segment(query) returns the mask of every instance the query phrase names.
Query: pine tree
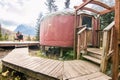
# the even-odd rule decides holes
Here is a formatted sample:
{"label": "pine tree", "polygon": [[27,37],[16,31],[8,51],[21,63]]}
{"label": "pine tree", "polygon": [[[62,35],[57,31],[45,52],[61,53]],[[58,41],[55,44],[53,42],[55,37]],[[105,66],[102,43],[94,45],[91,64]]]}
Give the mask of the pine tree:
{"label": "pine tree", "polygon": [[1,23],[0,25],[0,41],[3,40],[2,37],[1,27]]}
{"label": "pine tree", "polygon": [[70,0],[66,0],[65,5],[65,9],[69,8],[70,2]]}
{"label": "pine tree", "polygon": [[57,11],[58,7],[57,9],[57,5],[55,5],[55,0],[46,0],[45,4],[48,8],[49,13]]}
{"label": "pine tree", "polygon": [[[109,25],[114,19],[114,12],[110,12],[110,13],[105,14],[101,16],[100,17],[100,23],[101,29],[103,29]],[[106,3],[108,3],[106,4],[110,6],[114,5],[114,1],[108,0],[102,0],[99,2]],[[98,11],[100,11],[104,10],[102,7],[93,5],[92,8]]]}
{"label": "pine tree", "polygon": [[40,28],[41,19],[43,15],[41,12],[37,20],[36,25],[36,40],[38,41],[39,40]]}
{"label": "pine tree", "polygon": [[7,33],[4,35],[4,40],[8,40],[8,36],[9,37]]}
{"label": "pine tree", "polygon": [[103,29],[111,23],[114,19],[114,12],[110,12],[110,13],[105,14],[100,17],[101,29]]}

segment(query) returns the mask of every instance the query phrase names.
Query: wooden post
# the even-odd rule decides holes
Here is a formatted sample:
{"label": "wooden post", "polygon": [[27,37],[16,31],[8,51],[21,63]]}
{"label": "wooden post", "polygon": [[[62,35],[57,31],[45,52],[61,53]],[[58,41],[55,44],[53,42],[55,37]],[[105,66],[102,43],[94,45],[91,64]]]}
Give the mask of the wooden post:
{"label": "wooden post", "polygon": [[101,61],[100,70],[101,72],[105,73],[107,67],[108,59],[107,61],[107,56],[109,49],[109,40],[110,42],[109,36],[109,32],[108,31],[104,31],[103,38],[103,52]]}
{"label": "wooden post", "polygon": [[74,47],[73,45],[74,53],[74,59],[78,58],[77,57],[77,34],[75,33],[77,33],[76,29],[78,20],[77,22],[78,18],[77,20],[77,11],[75,11],[75,18],[74,31]]}
{"label": "wooden post", "polygon": [[60,56],[62,59],[63,55],[63,48],[60,48]]}
{"label": "wooden post", "polygon": [[119,35],[120,29],[120,0],[115,0],[115,26],[114,35],[114,39],[113,37],[114,41],[113,40],[114,44],[114,48],[113,61],[112,74],[113,72],[112,79],[113,80],[118,80],[118,73],[119,67],[118,69],[119,63],[119,47],[118,42],[120,38],[120,33]]}

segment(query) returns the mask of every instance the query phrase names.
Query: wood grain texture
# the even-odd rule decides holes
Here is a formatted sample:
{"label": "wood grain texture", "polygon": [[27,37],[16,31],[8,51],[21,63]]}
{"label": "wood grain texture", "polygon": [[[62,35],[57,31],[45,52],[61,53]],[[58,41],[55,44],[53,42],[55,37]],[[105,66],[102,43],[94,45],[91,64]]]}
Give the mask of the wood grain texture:
{"label": "wood grain texture", "polygon": [[[103,77],[103,79],[106,78],[105,80],[108,80],[109,77],[107,75],[107,79],[105,74],[99,72],[100,67],[92,63],[86,61],[80,60],[63,61],[61,61],[49,59],[44,58],[36,57],[29,56],[28,52],[28,48],[17,48],[15,49],[9,53],[6,57],[2,59],[2,62],[4,66],[8,67],[23,73],[37,79],[48,80],[75,80],[80,77],[86,76],[90,76],[90,75],[99,73],[102,74],[101,80]],[[81,77],[79,80],[82,79]],[[99,74],[98,75],[99,77]]]}

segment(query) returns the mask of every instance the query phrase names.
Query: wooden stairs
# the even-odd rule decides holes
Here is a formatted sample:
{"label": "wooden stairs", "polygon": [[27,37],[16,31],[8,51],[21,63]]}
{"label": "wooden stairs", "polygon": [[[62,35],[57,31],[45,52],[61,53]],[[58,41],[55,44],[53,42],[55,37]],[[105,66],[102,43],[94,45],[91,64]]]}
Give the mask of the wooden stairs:
{"label": "wooden stairs", "polygon": [[85,55],[83,52],[82,56],[83,58],[98,64],[101,64],[101,60],[102,52],[104,50],[97,48],[87,48],[87,53]]}

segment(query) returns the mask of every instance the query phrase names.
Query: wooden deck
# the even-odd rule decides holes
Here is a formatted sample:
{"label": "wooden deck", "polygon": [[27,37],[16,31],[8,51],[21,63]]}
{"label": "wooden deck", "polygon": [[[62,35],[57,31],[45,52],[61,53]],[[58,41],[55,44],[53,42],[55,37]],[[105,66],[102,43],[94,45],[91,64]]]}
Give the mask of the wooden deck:
{"label": "wooden deck", "polygon": [[13,69],[18,71],[35,78],[37,79],[44,80],[110,80],[111,78],[100,72],[99,71],[99,66],[96,65],[89,62],[84,61],[80,60],[65,61],[61,61],[48,59],[36,57],[31,56],[27,55],[29,54],[28,52],[28,48],[17,48],[15,49],[11,52],[4,58],[2,60],[3,66],[5,66]]}
{"label": "wooden deck", "polygon": [[16,46],[14,47],[21,46],[32,46],[39,45],[39,41],[20,41],[22,42],[17,41],[13,42],[14,41],[0,41],[0,47],[4,47],[9,46],[7,47],[12,46]]}

